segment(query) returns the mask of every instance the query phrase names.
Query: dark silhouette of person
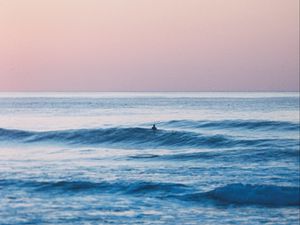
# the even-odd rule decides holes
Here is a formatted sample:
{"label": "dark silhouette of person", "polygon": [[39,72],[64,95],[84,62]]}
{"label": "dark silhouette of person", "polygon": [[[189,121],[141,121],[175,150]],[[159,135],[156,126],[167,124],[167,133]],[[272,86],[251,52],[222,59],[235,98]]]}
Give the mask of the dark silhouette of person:
{"label": "dark silhouette of person", "polygon": [[154,131],[158,130],[157,129],[154,123],[151,129]]}

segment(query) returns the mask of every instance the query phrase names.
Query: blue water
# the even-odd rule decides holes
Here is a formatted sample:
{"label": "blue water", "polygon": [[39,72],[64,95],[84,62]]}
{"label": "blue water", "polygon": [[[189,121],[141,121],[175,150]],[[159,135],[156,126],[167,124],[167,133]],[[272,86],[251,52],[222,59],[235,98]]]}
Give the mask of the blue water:
{"label": "blue water", "polygon": [[[0,224],[258,224],[299,224],[300,193],[299,166],[300,161],[299,140],[299,93],[0,93]],[[153,122],[158,127],[158,131],[151,131]]]}

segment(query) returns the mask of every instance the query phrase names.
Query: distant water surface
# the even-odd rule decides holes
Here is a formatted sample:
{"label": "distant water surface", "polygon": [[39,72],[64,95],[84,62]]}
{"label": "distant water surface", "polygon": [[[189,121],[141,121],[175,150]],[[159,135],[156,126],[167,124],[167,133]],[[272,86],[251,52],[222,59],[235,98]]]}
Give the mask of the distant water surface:
{"label": "distant water surface", "polygon": [[[0,93],[0,224],[221,224],[299,224],[300,195],[299,190],[299,128],[299,93],[293,93],[135,93],[30,93]],[[158,131],[151,131],[153,122],[158,127]]]}

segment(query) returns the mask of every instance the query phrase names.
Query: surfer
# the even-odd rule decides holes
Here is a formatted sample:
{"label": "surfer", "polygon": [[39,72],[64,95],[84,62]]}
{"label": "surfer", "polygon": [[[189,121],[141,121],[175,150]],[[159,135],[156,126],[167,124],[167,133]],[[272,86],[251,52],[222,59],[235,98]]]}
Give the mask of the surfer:
{"label": "surfer", "polygon": [[154,123],[151,129],[154,131],[158,130],[157,129]]}

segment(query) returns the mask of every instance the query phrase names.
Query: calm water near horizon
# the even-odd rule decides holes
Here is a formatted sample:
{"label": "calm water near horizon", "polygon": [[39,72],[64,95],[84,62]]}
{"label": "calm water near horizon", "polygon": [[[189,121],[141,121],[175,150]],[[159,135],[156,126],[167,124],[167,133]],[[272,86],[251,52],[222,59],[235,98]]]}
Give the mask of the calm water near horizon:
{"label": "calm water near horizon", "polygon": [[[4,93],[0,94],[0,224],[166,224],[299,224],[300,193],[299,168],[300,164],[299,119],[299,93],[287,92],[260,93],[252,92],[219,92],[153,93],[149,92],[83,93],[64,93],[30,92]],[[151,127],[155,123],[158,131],[152,131]]]}

